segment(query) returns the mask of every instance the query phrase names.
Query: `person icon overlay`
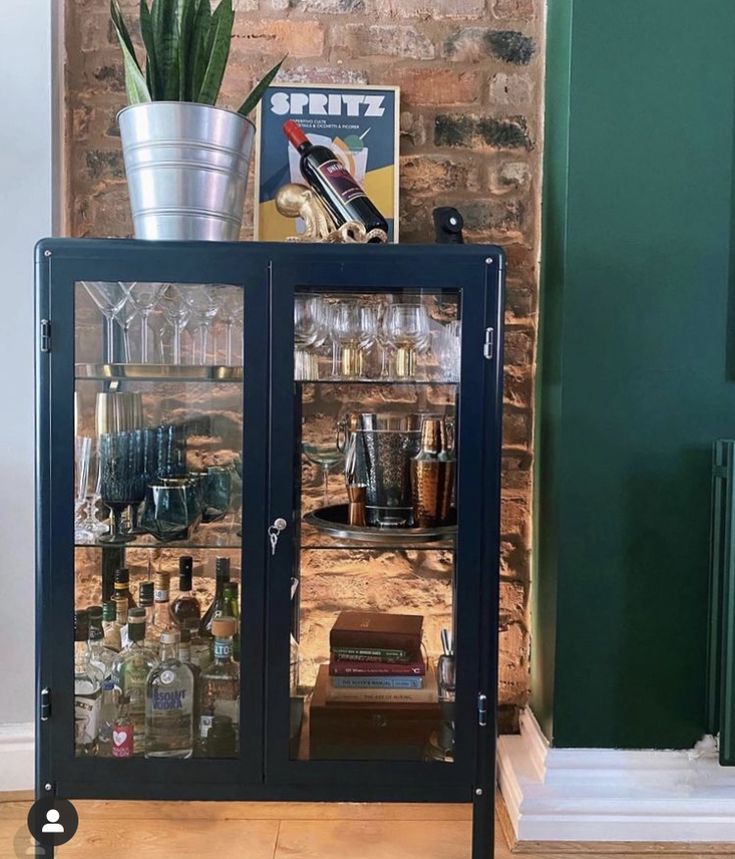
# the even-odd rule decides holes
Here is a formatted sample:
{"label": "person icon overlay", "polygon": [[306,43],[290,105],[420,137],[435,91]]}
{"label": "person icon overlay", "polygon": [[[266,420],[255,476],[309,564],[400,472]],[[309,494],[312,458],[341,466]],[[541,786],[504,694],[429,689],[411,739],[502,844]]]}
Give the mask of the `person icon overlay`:
{"label": "person icon overlay", "polygon": [[59,822],[60,816],[60,812],[53,807],[46,812],[46,818],[47,822],[42,826],[42,833],[49,834],[64,833],[65,831],[63,825]]}

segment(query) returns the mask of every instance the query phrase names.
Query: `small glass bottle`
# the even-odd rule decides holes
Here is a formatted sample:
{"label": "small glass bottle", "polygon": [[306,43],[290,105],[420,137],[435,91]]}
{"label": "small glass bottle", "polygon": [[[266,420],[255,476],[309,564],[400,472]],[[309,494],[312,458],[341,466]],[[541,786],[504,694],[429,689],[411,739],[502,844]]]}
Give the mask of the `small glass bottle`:
{"label": "small glass bottle", "polygon": [[113,724],[112,739],[112,757],[117,758],[129,758],[134,756],[134,725],[129,713],[129,701],[126,697],[121,697],[119,703],[117,716]]}
{"label": "small glass bottle", "polygon": [[128,623],[129,643],[118,655],[115,665],[114,672],[118,684],[119,694],[127,700],[128,712],[133,727],[135,755],[144,751],[146,698],[146,684],[149,673],[159,663],[156,654],[144,645],[145,633],[145,608],[134,608],[129,610]]}
{"label": "small glass bottle", "polygon": [[202,619],[199,626],[200,632],[203,638],[212,637],[212,622],[215,617],[224,615],[224,585],[230,581],[230,562],[228,558],[224,557],[217,557],[215,566],[216,584],[215,596]]}
{"label": "small glass bottle", "polygon": [[74,613],[75,660],[74,669],[74,708],[75,730],[75,751],[77,756],[89,756],[95,754],[97,741],[101,687],[100,677],[90,666],[88,639],[89,624],[87,611],[79,610]]}
{"label": "small glass bottle", "polygon": [[174,625],[171,617],[170,608],[170,574],[166,572],[159,572],[155,574],[154,585],[154,623],[157,629],[161,632],[174,629]]}
{"label": "small glass bottle", "polygon": [[146,721],[145,758],[189,758],[193,755],[194,732],[194,676],[190,667],[178,659],[180,632],[167,630],[161,634],[160,662],[149,674],[146,686]]}
{"label": "small glass bottle", "polygon": [[99,673],[102,682],[111,676],[112,667],[116,654],[104,645],[104,632],[102,624],[102,606],[90,606],[87,610],[88,614],[89,630],[88,634],[89,656],[91,667]]}
{"label": "small glass bottle", "polygon": [[240,617],[238,593],[239,589],[238,583],[230,581],[225,583],[223,591],[224,599],[224,612],[223,616],[235,618],[236,624],[236,630],[233,639],[233,657],[236,662],[240,662]]}
{"label": "small glass bottle", "polygon": [[116,607],[116,620],[121,629],[121,633],[124,640],[125,634],[122,630],[126,625],[128,610],[135,607],[135,602],[129,588],[129,570],[126,568],[120,568],[115,572],[113,597]]}
{"label": "small glass bottle", "polygon": [[158,628],[155,622],[154,593],[154,581],[145,581],[140,583],[139,590],[139,603],[140,607],[145,609],[146,615],[146,623],[145,646],[157,653],[160,646],[160,635],[162,630]]}
{"label": "small glass bottle", "polygon": [[119,652],[122,646],[121,639],[121,631],[116,619],[116,607],[115,602],[111,600],[104,603],[103,608],[102,622],[105,646],[112,651]]}
{"label": "small glass bottle", "polygon": [[117,696],[114,679],[110,676],[104,680],[102,686],[100,704],[97,750],[97,756],[107,757],[112,756],[113,730],[118,714],[118,707]]}
{"label": "small glass bottle", "polygon": [[200,682],[200,714],[199,731],[204,753],[206,755],[206,740],[215,716],[226,716],[230,718],[237,734],[239,723],[240,670],[238,664],[232,659],[233,639],[237,624],[233,618],[220,617],[213,620],[212,629],[215,639],[213,663],[202,671]]}
{"label": "small glass bottle", "polygon": [[198,598],[192,593],[193,579],[193,558],[187,555],[179,558],[179,594],[171,605],[171,618],[178,629],[191,628],[192,624],[200,622],[201,614],[201,608]]}

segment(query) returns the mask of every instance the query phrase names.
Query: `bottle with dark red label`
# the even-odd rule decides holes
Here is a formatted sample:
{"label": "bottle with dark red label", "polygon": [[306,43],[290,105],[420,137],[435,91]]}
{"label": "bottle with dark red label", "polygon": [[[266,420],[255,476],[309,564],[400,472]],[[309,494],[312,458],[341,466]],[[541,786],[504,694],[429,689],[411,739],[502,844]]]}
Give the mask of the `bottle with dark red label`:
{"label": "bottle with dark red label", "polygon": [[311,187],[319,196],[339,226],[348,221],[356,221],[364,225],[368,232],[376,229],[388,233],[388,226],[384,218],[358,183],[330,148],[312,144],[298,124],[291,119],[284,123],[283,129],[288,139],[301,155],[300,165],[301,173]]}

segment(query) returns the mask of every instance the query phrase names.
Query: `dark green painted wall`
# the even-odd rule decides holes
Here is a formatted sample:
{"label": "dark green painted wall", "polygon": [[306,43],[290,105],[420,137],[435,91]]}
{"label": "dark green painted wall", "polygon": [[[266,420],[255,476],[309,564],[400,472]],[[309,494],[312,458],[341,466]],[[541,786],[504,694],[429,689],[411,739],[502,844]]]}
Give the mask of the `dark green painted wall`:
{"label": "dark green painted wall", "polygon": [[715,437],[735,435],[735,373],[727,367],[735,347],[735,321],[728,323],[729,304],[735,302],[730,265],[733,201],[733,118],[735,102],[735,1],[723,0],[550,0],[541,364],[532,705],[557,747],[686,748],[704,733],[704,668],[706,638],[710,447]]}

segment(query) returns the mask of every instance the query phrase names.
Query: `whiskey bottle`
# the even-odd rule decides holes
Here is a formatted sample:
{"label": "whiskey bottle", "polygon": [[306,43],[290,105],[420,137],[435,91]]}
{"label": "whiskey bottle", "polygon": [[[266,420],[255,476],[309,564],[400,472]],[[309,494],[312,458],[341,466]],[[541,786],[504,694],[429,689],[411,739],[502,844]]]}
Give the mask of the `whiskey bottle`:
{"label": "whiskey bottle", "polygon": [[300,154],[300,169],[303,176],[325,205],[339,227],[348,221],[355,221],[362,224],[368,232],[375,229],[388,233],[388,226],[383,216],[368,197],[363,189],[331,149],[324,146],[312,144],[300,126],[291,119],[283,124],[283,130],[289,141]]}
{"label": "whiskey bottle", "polygon": [[212,638],[212,623],[215,617],[223,616],[225,612],[224,593],[224,585],[230,581],[230,562],[228,558],[224,557],[217,557],[215,563],[216,587],[214,599],[208,608],[200,623],[199,628],[202,638]]}
{"label": "whiskey bottle", "polygon": [[213,663],[201,672],[200,687],[200,711],[199,732],[205,755],[207,737],[215,716],[228,716],[236,732],[239,724],[240,671],[232,657],[233,645],[232,639],[236,629],[236,623],[233,618],[220,617],[213,620],[212,629],[215,639]]}
{"label": "whiskey bottle", "polygon": [[115,652],[119,652],[121,648],[121,631],[116,619],[116,606],[113,600],[103,603],[102,627],[103,625],[105,647]]}
{"label": "whiskey bottle", "polygon": [[127,618],[128,610],[135,607],[135,602],[129,588],[129,570],[126,568],[120,568],[115,572],[113,597],[116,607],[116,620],[121,629],[121,634],[124,637],[122,630],[127,624]]}
{"label": "whiskey bottle", "polygon": [[105,646],[103,624],[102,620],[103,611],[101,606],[91,606],[87,608],[89,625],[88,642],[90,664],[100,675],[102,682],[110,678],[113,664],[116,654]]}
{"label": "whiskey bottle", "polygon": [[225,584],[223,589],[224,603],[224,607],[223,616],[233,618],[236,622],[235,632],[233,638],[233,659],[239,663],[240,659],[240,615],[238,594],[239,588],[238,583],[230,581]]}
{"label": "whiskey bottle", "polygon": [[201,607],[198,599],[192,592],[193,568],[193,558],[189,556],[182,556],[179,560],[179,595],[171,604],[171,615],[173,622],[178,629],[191,628],[193,624],[198,625],[201,617]]}
{"label": "whiskey bottle", "polygon": [[75,752],[77,756],[89,756],[95,754],[97,737],[101,687],[99,676],[91,669],[89,656],[88,637],[88,613],[84,610],[79,610],[74,613],[75,662],[74,669],[74,698]]}
{"label": "whiskey bottle", "polygon": [[194,705],[194,676],[191,668],[178,659],[180,636],[178,631],[165,630],[161,635],[160,662],[148,675],[146,690],[146,715],[145,758],[190,758],[193,753],[194,729],[193,717]]}
{"label": "whiskey bottle", "polygon": [[128,623],[129,644],[118,654],[114,670],[118,684],[119,694],[127,700],[128,712],[133,729],[134,753],[139,754],[144,751],[146,703],[146,684],[149,672],[159,663],[156,654],[144,645],[146,624],[144,608],[134,608],[129,610]]}

